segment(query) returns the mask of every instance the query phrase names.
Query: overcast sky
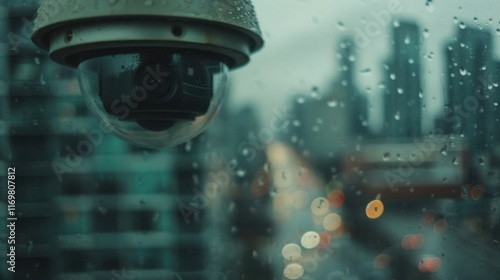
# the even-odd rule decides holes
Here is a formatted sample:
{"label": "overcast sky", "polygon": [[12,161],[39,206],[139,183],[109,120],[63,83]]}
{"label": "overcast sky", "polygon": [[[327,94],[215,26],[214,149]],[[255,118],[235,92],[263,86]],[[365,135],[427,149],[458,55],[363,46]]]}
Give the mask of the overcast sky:
{"label": "overcast sky", "polygon": [[[422,75],[424,85],[425,103],[430,104],[428,116],[437,114],[443,107],[443,93],[442,84],[446,82],[443,72],[444,46],[456,33],[460,20],[469,26],[479,26],[491,30],[496,42],[495,48],[498,58],[499,35],[496,31],[500,26],[499,22],[500,0],[479,0],[475,1],[457,0],[434,0],[426,5],[427,0],[335,0],[253,0],[265,39],[265,47],[253,56],[250,64],[232,72],[233,89],[230,93],[228,105],[240,106],[245,103],[252,103],[261,108],[262,122],[270,117],[273,108],[281,108],[295,94],[308,94],[315,85],[320,90],[326,88],[337,74],[338,66],[335,51],[339,40],[346,35],[355,33],[356,27],[363,31],[369,23],[375,20],[373,12],[389,11],[388,6],[390,2],[400,2],[401,12],[392,15],[392,19],[409,19],[418,21],[423,35],[424,29],[428,29],[427,37],[423,36],[422,62],[425,70]],[[369,98],[373,106],[371,124],[376,127],[381,125],[380,110],[380,92],[377,88],[377,84],[385,79],[383,75],[383,64],[390,56],[389,42],[391,22],[380,34],[371,38],[364,48],[358,48],[356,59],[357,77],[360,88]],[[371,68],[370,74],[363,74],[359,71]],[[432,59],[426,58],[432,51],[434,55]],[[430,124],[431,118],[427,118],[426,129]],[[366,91],[367,86],[373,88],[372,92]]]}

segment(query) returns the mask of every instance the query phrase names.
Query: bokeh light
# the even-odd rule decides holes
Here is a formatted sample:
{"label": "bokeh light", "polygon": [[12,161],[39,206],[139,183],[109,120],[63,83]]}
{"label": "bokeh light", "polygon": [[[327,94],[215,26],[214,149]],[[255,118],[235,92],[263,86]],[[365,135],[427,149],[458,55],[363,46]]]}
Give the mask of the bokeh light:
{"label": "bokeh light", "polygon": [[340,227],[341,223],[341,218],[338,214],[334,213],[332,213],[325,216],[325,218],[323,220],[323,227],[328,231],[334,231],[338,229]]}
{"label": "bokeh light", "polygon": [[314,199],[312,203],[311,204],[311,210],[314,215],[322,216],[328,213],[330,206],[330,205],[327,199],[323,197],[319,197],[319,198]]}
{"label": "bokeh light", "polygon": [[437,271],[441,268],[442,262],[440,258],[434,257],[428,257],[420,260],[418,266],[420,272],[427,273],[432,273]]}
{"label": "bokeh light", "polygon": [[422,218],[422,225],[429,225],[433,224],[434,220],[435,213],[431,211],[425,211],[425,212]]}
{"label": "bokeh light", "polygon": [[483,186],[482,185],[478,185],[471,188],[470,195],[473,200],[478,200],[482,199],[485,190]]}
{"label": "bokeh light", "polygon": [[302,246],[307,249],[311,249],[316,247],[319,245],[320,241],[320,235],[316,232],[312,231],[308,231],[310,232],[307,232],[302,235],[301,242]]}
{"label": "bokeh light", "polygon": [[301,247],[297,244],[293,243],[289,243],[282,248],[282,255],[285,260],[291,261],[295,261],[301,258],[301,254],[302,252]]}
{"label": "bokeh light", "polygon": [[327,197],[329,202],[331,206],[337,208],[343,205],[343,204],[345,200],[345,195],[342,190],[338,190],[338,189],[330,192]]}
{"label": "bokeh light", "polygon": [[384,206],[382,202],[380,200],[376,199],[368,203],[368,204],[366,208],[366,214],[368,218],[372,219],[376,219],[380,217],[383,214],[384,210]]}
{"label": "bokeh light", "polygon": [[343,184],[340,180],[336,179],[333,179],[325,185],[325,193],[328,194],[333,191],[336,190],[342,190],[344,189],[344,185]]}
{"label": "bokeh light", "polygon": [[391,261],[391,257],[387,254],[380,254],[376,256],[373,262],[373,266],[377,269],[384,269],[388,267],[390,265]]}
{"label": "bokeh light", "polygon": [[63,211],[64,215],[64,218],[67,223],[74,223],[78,222],[79,218],[79,213],[75,208],[69,207],[71,208],[68,208]]}
{"label": "bokeh light", "polygon": [[321,232],[320,234],[319,232],[320,238],[320,242],[318,246],[319,248],[323,249],[329,247],[331,243],[331,240],[332,238],[330,234],[326,232]]}
{"label": "bokeh light", "polygon": [[287,265],[284,270],[284,276],[289,279],[298,279],[302,277],[304,273],[304,269],[301,264],[293,263],[288,265]]}
{"label": "bokeh light", "polygon": [[401,247],[405,250],[414,250],[422,246],[424,241],[424,236],[421,234],[406,234],[402,239],[401,243]]}
{"label": "bokeh light", "polygon": [[433,231],[437,234],[441,234],[445,232],[447,230],[448,226],[448,222],[443,218],[436,221],[433,226]]}

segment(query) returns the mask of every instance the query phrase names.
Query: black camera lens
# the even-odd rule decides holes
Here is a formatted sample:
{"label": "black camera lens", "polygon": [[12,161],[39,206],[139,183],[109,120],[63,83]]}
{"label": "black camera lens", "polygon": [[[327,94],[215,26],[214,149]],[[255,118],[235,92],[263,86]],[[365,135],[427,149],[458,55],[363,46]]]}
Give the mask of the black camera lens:
{"label": "black camera lens", "polygon": [[141,126],[141,127],[150,131],[161,131],[166,130],[174,126],[177,122],[178,121],[172,120],[139,120],[138,119],[137,124]]}
{"label": "black camera lens", "polygon": [[111,128],[113,133],[126,140],[145,147],[158,147],[166,143],[170,145],[187,141],[202,132],[218,112],[227,86],[227,67],[221,58],[209,53],[161,48],[127,49],[127,52],[106,54],[84,61],[79,67],[79,75],[85,101],[92,112],[105,124]]}
{"label": "black camera lens", "polygon": [[136,85],[146,90],[147,96],[143,102],[148,103],[157,103],[166,102],[174,96],[179,88],[179,80],[176,70],[166,65],[152,64],[143,64],[138,69],[136,73]]}
{"label": "black camera lens", "polygon": [[104,62],[100,63],[100,84],[99,97],[106,112],[120,121],[127,122],[135,122],[141,127],[149,131],[162,131],[167,130],[182,121],[193,121],[198,117],[206,114],[211,104],[214,92],[213,76],[220,71],[220,61],[198,54],[191,54],[167,53],[162,50],[136,54],[116,56],[110,60],[109,64]]}

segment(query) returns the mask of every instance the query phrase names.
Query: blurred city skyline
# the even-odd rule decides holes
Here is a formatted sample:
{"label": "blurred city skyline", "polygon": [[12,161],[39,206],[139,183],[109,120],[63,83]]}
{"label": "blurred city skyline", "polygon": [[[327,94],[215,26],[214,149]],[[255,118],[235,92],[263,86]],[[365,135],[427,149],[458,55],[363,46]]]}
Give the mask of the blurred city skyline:
{"label": "blurred city skyline", "polygon": [[[443,87],[447,79],[445,46],[458,35],[456,31],[462,21],[466,27],[482,28],[492,33],[495,57],[500,56],[500,30],[500,23],[496,19],[494,9],[485,5],[478,5],[465,1],[355,1],[347,2],[315,1],[313,6],[307,1],[254,1],[266,44],[264,49],[253,57],[248,67],[237,69],[231,73],[232,88],[228,94],[228,104],[235,106],[246,104],[257,104],[263,121],[272,117],[272,110],[290,103],[290,97],[298,95],[308,96],[315,86],[324,94],[330,93],[324,92],[339,75],[340,66],[335,53],[342,38],[359,34],[356,30],[363,30],[370,21],[376,21],[373,13],[387,11],[388,4],[400,2],[401,12],[392,15],[390,22],[381,30],[380,34],[370,38],[370,43],[364,48],[357,48],[355,67],[355,80],[358,88],[368,99],[373,108],[370,112],[370,126],[376,131],[381,131],[383,124],[381,111],[383,102],[378,85],[386,80],[383,65],[392,55],[391,39],[394,20],[415,22],[419,27],[422,43],[422,74],[423,90],[427,97],[422,101],[428,105],[426,117],[423,121],[423,130],[430,130],[434,124],[434,119],[443,111],[445,94]],[[276,20],[276,13],[280,13],[280,21]]]}

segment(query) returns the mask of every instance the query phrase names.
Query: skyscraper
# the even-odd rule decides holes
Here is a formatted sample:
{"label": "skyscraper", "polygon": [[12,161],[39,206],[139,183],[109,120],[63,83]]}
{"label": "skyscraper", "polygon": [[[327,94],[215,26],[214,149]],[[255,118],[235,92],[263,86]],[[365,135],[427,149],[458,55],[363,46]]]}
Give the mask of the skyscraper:
{"label": "skyscraper", "polygon": [[348,149],[353,147],[353,139],[366,136],[368,132],[367,125],[367,98],[360,93],[355,84],[354,75],[354,63],[355,59],[354,44],[351,38],[344,38],[339,44],[337,51],[339,75],[333,80],[332,84],[324,89],[312,88],[310,96],[297,98],[294,107],[297,117],[292,123],[292,134],[291,141],[310,153],[316,159],[330,161],[334,158],[339,158]]}
{"label": "skyscraper", "polygon": [[406,138],[419,137],[421,134],[421,96],[422,92],[421,87],[420,36],[418,27],[415,23],[405,22],[400,22],[400,25],[394,28],[393,48],[394,52],[392,59],[387,65],[388,79],[384,97],[385,102],[384,115],[384,136],[391,138]]}

